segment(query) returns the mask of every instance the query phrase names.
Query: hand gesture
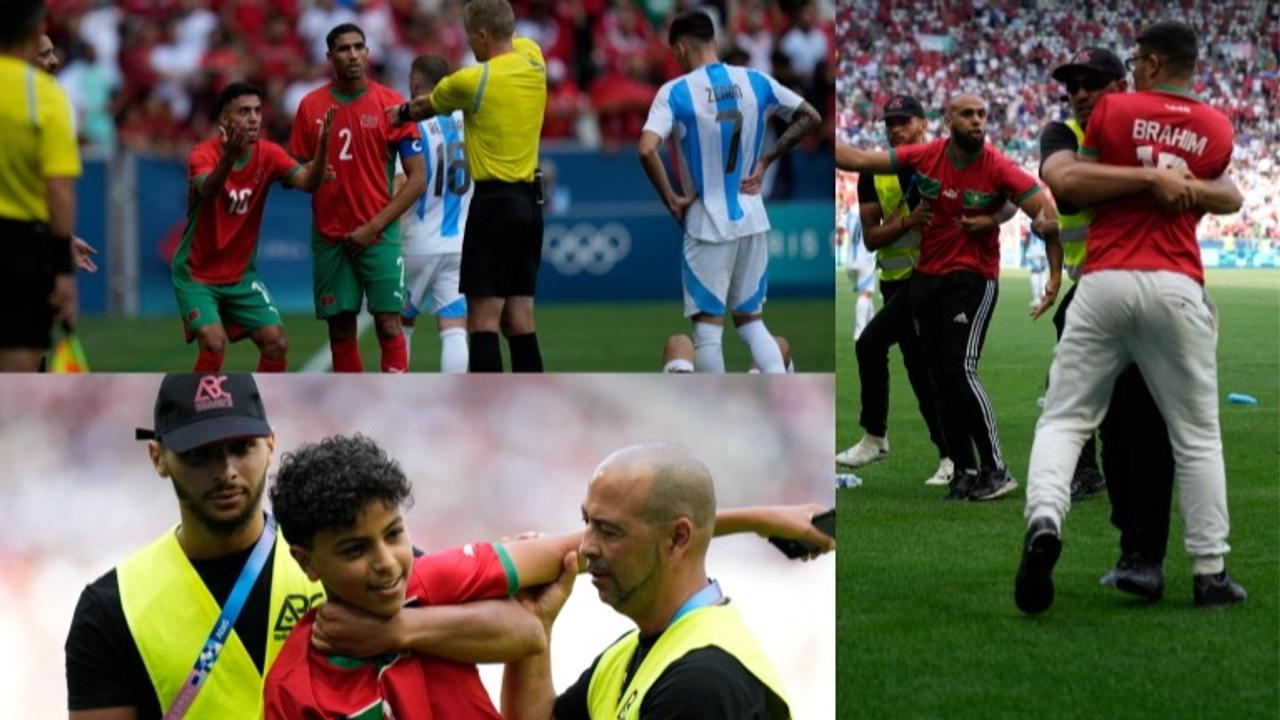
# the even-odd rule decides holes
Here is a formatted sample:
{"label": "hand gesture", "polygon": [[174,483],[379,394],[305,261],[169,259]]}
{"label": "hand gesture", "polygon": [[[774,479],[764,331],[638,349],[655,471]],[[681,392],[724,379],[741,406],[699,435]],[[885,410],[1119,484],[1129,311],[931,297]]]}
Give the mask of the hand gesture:
{"label": "hand gesture", "polygon": [[1033,320],[1037,319],[1054,306],[1059,290],[1059,280],[1051,276],[1046,282],[1044,293],[1039,303],[1031,311],[1030,315]]}
{"label": "hand gesture", "polygon": [[990,215],[977,215],[958,218],[956,225],[965,233],[969,235],[977,235],[989,232],[998,227],[994,217]]}
{"label": "hand gesture", "polygon": [[569,551],[562,560],[562,570],[560,576],[553,582],[543,585],[521,590],[516,597],[523,607],[541,620],[548,633],[572,591],[576,577],[581,568],[576,551]]}
{"label": "hand gesture", "polygon": [[1187,211],[1195,207],[1197,201],[1196,197],[1193,174],[1189,179],[1190,174],[1181,169],[1165,168],[1154,168],[1152,172],[1152,187],[1151,192],[1158,205],[1168,214],[1175,214]]}
{"label": "hand gesture", "polygon": [[397,621],[399,615],[388,618],[373,614],[352,605],[331,598],[318,609],[311,640],[312,645],[318,650],[327,654],[338,654],[353,657],[369,657],[401,649],[400,628]]}
{"label": "hand gesture", "polygon": [[763,180],[766,168],[766,164],[762,162],[757,162],[755,171],[741,180],[740,187],[741,194],[757,194],[761,192],[763,184]]}
{"label": "hand gesture", "polygon": [[359,227],[348,236],[345,240],[349,250],[353,252],[358,252],[371,245],[377,240],[378,232],[373,225],[367,223]]}
{"label": "hand gesture", "polygon": [[91,256],[97,254],[97,250],[82,239],[76,236],[72,236],[72,248],[73,258],[76,266],[89,273],[96,273],[98,267]]}
{"label": "hand gesture", "polygon": [[669,211],[679,224],[683,225],[688,207],[696,200],[696,195],[689,195],[685,196],[679,195],[674,195],[672,199],[666,203]]}
{"label": "hand gesture", "polygon": [[775,506],[769,509],[769,519],[766,532],[760,534],[767,536],[776,536],[785,539],[801,541],[817,546],[819,549],[812,557],[834,550],[837,542],[813,525],[813,518],[826,510],[822,505],[811,504]]}
{"label": "hand gesture", "polygon": [[233,123],[228,123],[220,126],[223,142],[223,148],[225,153],[237,158],[242,154],[249,144],[248,133],[244,128]]}
{"label": "hand gesture", "polygon": [[929,224],[932,220],[933,214],[933,210],[928,200],[922,199],[905,219],[905,224],[908,229],[919,227]]}

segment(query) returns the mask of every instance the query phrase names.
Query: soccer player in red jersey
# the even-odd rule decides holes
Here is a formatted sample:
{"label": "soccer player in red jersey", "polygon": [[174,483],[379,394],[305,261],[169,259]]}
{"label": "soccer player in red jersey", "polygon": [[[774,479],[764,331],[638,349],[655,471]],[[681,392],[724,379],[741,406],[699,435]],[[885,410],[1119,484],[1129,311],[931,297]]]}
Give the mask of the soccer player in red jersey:
{"label": "soccer player in red jersey", "polygon": [[1197,59],[1196,36],[1185,24],[1165,21],[1149,26],[1137,37],[1137,49],[1128,62],[1137,92],[1106,94],[1092,109],[1078,161],[1063,164],[1049,178],[1057,194],[1077,205],[1094,207],[1082,277],[1053,362],[1045,408],[1038,423],[1030,461],[1023,556],[1015,583],[1015,602],[1025,613],[1043,612],[1053,601],[1052,571],[1061,550],[1060,527],[1070,505],[1070,478],[1081,445],[1103,417],[1114,380],[1131,361],[1137,364],[1167,424],[1176,463],[1186,551],[1193,557],[1193,594],[1197,605],[1214,606],[1244,601],[1246,593],[1226,572],[1228,521],[1218,410],[1216,361],[1217,311],[1203,289],[1203,274],[1195,228],[1203,212],[1232,213],[1243,203],[1239,192],[1225,175],[1233,149],[1233,131],[1227,118],[1189,91]]}
{"label": "soccer player in red jersey", "polygon": [[[1062,253],[1056,237],[1055,210],[1035,179],[985,142],[986,108],[980,97],[961,94],[950,101],[946,114],[951,136],[923,144],[897,146],[888,151],[867,152],[845,145],[837,146],[837,166],[845,170],[883,174],[915,171],[920,194],[932,211],[931,220],[922,227],[919,259],[911,289],[912,313],[937,395],[937,411],[954,470],[948,500],[990,500],[1002,497],[1017,487],[1001,454],[993,408],[976,370],[997,295],[1000,253],[998,228],[981,216],[996,214],[1010,199],[1035,220],[1037,233],[1046,238],[1051,271],[1044,298],[1031,314],[1036,318],[1054,304],[1060,280]],[[980,456],[981,470],[974,460],[973,448]]]}
{"label": "soccer player in red jersey", "polygon": [[[258,138],[261,123],[262,89],[245,82],[234,82],[221,92],[215,109],[220,133],[196,146],[189,156],[188,222],[172,265],[172,281],[188,341],[197,340],[199,351],[195,372],[220,370],[227,342],[250,337],[261,352],[258,372],[283,372],[286,368],[287,343],[280,315],[256,270],[256,255],[259,230],[270,184],[276,182],[314,194],[324,179],[324,166],[317,163],[299,164],[275,143]],[[318,147],[327,147],[331,112],[321,116],[318,129],[308,129]]]}
{"label": "soccer player in red jersey", "polygon": [[[396,127],[385,117],[384,106],[404,103],[400,94],[365,77],[368,54],[363,31],[351,23],[332,28],[327,37],[328,57],[335,71],[334,81],[304,96],[297,113],[290,138],[290,152],[302,161],[319,156],[313,129],[331,108],[335,108],[333,141],[328,149],[327,163],[335,169],[336,180],[324,184],[314,197],[312,239],[314,293],[317,316],[328,323],[334,371],[357,372],[363,370],[357,340],[356,316],[365,300],[374,319],[381,350],[381,369],[385,372],[406,372],[407,356],[400,315],[406,299],[399,218],[425,190],[425,171],[417,125],[412,123]],[[407,180],[397,192],[391,193],[395,154],[399,154]]]}

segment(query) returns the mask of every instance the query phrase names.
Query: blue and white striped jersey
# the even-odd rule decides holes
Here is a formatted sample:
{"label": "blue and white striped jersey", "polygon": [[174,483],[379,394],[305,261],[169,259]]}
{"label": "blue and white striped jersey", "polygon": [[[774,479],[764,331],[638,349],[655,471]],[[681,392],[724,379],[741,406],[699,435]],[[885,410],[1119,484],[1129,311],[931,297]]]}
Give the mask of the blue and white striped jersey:
{"label": "blue and white striped jersey", "polygon": [[749,68],[716,63],[703,66],[664,84],[655,97],[644,130],[658,134],[664,141],[674,133],[685,195],[692,189],[699,198],[689,207],[685,222],[686,234],[696,239],[720,243],[768,231],[770,227],[761,195],[739,193],[741,180],[755,170],[762,149],[767,119],[775,113],[788,120],[804,99],[768,75]]}
{"label": "blue and white striped jersey", "polygon": [[463,236],[474,187],[465,150],[462,115],[460,111],[448,116],[436,116],[419,122],[427,182],[426,190],[402,220],[404,250],[405,254],[436,254],[461,252]]}

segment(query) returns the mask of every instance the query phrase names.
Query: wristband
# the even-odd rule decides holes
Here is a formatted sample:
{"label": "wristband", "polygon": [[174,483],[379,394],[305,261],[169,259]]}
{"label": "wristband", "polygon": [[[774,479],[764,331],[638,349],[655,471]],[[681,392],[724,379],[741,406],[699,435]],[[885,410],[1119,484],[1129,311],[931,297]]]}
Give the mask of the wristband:
{"label": "wristband", "polygon": [[48,242],[49,262],[54,274],[71,274],[74,270],[74,264],[72,259],[71,236],[48,235]]}
{"label": "wristband", "polygon": [[400,107],[398,112],[399,120],[403,123],[407,123],[413,120],[411,113],[411,102],[405,102]]}

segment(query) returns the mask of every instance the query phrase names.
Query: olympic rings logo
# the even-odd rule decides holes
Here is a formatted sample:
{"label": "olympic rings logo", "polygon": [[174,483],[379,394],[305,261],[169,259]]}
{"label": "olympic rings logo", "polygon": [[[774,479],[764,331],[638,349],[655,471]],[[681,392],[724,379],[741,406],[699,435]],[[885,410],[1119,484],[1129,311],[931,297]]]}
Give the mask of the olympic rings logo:
{"label": "olympic rings logo", "polygon": [[553,224],[545,227],[543,257],[553,265],[560,274],[572,277],[584,271],[592,275],[600,276],[608,273],[629,254],[632,243],[630,232],[621,223],[611,222],[598,227],[589,223],[579,223],[571,227],[560,224]]}

